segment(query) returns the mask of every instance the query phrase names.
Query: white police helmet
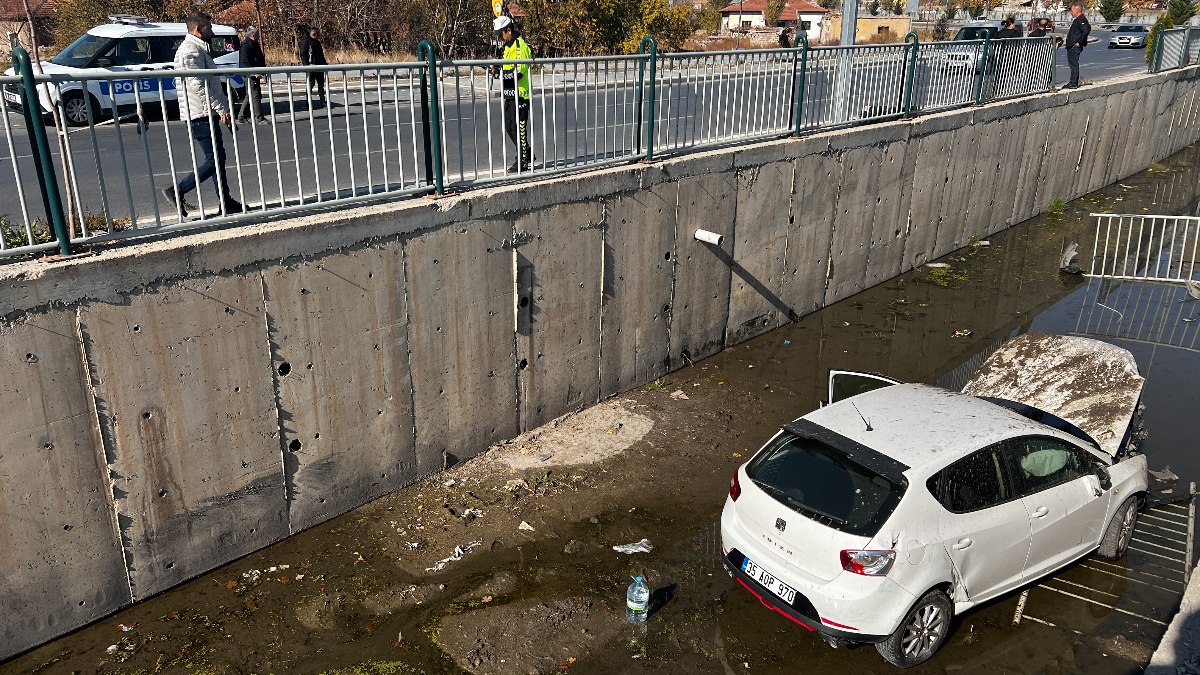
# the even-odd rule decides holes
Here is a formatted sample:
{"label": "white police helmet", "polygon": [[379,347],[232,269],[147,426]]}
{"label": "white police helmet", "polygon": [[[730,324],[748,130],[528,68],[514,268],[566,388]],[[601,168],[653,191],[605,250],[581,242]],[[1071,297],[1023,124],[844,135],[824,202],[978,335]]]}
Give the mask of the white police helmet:
{"label": "white police helmet", "polygon": [[494,32],[498,33],[511,26],[513,22],[511,18],[507,16],[501,16],[494,19],[493,24],[493,28]]}

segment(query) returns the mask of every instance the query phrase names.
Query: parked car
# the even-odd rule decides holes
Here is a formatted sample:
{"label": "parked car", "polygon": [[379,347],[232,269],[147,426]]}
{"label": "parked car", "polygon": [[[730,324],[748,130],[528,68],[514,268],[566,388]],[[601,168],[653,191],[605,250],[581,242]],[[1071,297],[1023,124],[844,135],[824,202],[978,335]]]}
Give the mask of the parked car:
{"label": "parked car", "polygon": [[[43,62],[42,69],[48,75],[86,75],[171,69],[176,50],[187,34],[186,23],[151,23],[144,17],[128,15],[111,15],[109,23],[91,28],[47,62]],[[176,101],[175,82],[170,78],[131,78],[112,80],[65,81],[55,86],[38,86],[39,97],[44,114],[61,102],[62,115],[69,126],[82,126],[88,123],[88,104],[94,118],[108,116],[116,109],[133,109],[139,98],[143,105],[159,105],[160,87],[164,101]],[[226,25],[213,25],[214,37],[211,41],[210,52],[217,64],[229,68],[237,68],[239,41],[236,29]],[[22,104],[16,84],[6,84],[2,90],[5,101],[18,107]],[[236,75],[227,77],[235,99],[239,97],[245,79]],[[9,68],[4,75],[15,75],[15,69]]]}
{"label": "parked car", "polygon": [[1037,29],[1038,25],[1043,21],[1047,21],[1049,24],[1049,32],[1053,34],[1055,26],[1055,22],[1047,17],[1031,18],[1027,25],[1026,32],[1027,34]]}
{"label": "parked car", "polygon": [[1111,36],[1108,46],[1109,49],[1118,48],[1146,48],[1150,28],[1146,26],[1138,24],[1124,24],[1117,27]]}
{"label": "parked car", "polygon": [[890,663],[907,668],[928,660],[947,639],[953,616],[1051,573],[1091,553],[1114,560],[1124,556],[1148,487],[1147,459],[1136,450],[1133,428],[1144,382],[1129,351],[1087,338],[1025,335],[1007,343],[987,361],[961,394],[922,384],[901,384],[880,375],[839,371],[830,373],[829,404],[786,425],[733,475],[721,519],[724,564],[731,575],[766,606],[819,635],[832,646],[869,642]]}
{"label": "parked car", "polygon": [[989,36],[994,39],[1002,26],[1001,22],[990,20],[972,20],[965,25],[959,28],[952,40],[957,41],[984,40]]}

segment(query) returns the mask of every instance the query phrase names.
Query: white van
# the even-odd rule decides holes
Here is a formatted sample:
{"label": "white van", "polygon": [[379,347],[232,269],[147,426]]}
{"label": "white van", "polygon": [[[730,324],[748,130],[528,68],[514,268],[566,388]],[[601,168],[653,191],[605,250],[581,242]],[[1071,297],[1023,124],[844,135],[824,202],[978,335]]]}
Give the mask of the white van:
{"label": "white van", "polygon": [[[187,34],[186,23],[151,23],[144,17],[123,14],[109,16],[111,23],[94,27],[41,66],[46,75],[86,75],[172,69],[176,50]],[[88,124],[88,98],[94,118],[111,116],[115,106],[123,112],[134,107],[138,99],[145,105],[159,106],[159,87],[166,102],[176,101],[175,82],[170,78],[134,78],[127,79],[86,81],[75,81],[64,81],[55,86],[38,86],[42,110],[47,114],[60,99],[65,122],[74,127]],[[234,68],[238,66],[239,39],[235,27],[214,24],[210,52],[219,67]],[[2,92],[6,102],[19,107],[21,102],[17,84],[6,84]],[[245,79],[236,75],[227,77],[235,98],[239,98]],[[15,69],[8,69],[4,75],[15,75]]]}

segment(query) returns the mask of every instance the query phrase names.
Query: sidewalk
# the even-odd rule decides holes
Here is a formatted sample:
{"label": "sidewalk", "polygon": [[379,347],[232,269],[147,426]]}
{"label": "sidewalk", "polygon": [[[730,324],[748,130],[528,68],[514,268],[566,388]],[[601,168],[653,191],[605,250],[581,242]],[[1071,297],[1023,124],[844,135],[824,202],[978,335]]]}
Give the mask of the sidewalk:
{"label": "sidewalk", "polygon": [[1193,572],[1179,608],[1145,670],[1145,675],[1193,675],[1200,674],[1200,575]]}

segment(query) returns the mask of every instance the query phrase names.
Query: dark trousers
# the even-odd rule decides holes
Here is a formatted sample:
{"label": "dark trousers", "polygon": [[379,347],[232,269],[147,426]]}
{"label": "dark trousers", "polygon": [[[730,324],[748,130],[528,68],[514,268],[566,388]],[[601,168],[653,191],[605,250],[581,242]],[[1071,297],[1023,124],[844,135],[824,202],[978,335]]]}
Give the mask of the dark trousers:
{"label": "dark trousers", "polygon": [[1079,83],[1079,59],[1082,49],[1078,47],[1067,48],[1067,59],[1070,70],[1070,75],[1069,86],[1077,86]]}
{"label": "dark trousers", "polygon": [[326,100],[325,81],[325,72],[310,72],[308,77],[309,87],[312,92],[317,94],[320,101],[324,102]]}
{"label": "dark trousers", "polygon": [[238,119],[250,119],[252,112],[254,119],[262,119],[263,115],[261,107],[261,85],[257,77],[253,76],[247,76],[247,86],[245,94],[237,114]]}
{"label": "dark trousers", "polygon": [[531,154],[529,132],[529,119],[530,115],[528,99],[522,99],[504,98],[504,122],[506,134],[516,147],[519,158],[519,169],[524,170],[530,169]]}
{"label": "dark trousers", "polygon": [[218,196],[224,201],[229,201],[230,197],[228,180],[226,174],[226,156],[219,121],[215,118],[204,117],[190,121],[189,125],[192,138],[200,152],[197,158],[197,170],[195,174],[189,173],[176,186],[178,196],[182,200],[185,195],[195,189],[199,183],[214,177],[219,169]]}

